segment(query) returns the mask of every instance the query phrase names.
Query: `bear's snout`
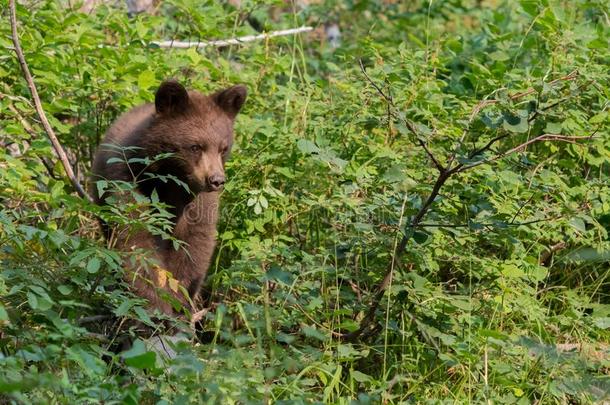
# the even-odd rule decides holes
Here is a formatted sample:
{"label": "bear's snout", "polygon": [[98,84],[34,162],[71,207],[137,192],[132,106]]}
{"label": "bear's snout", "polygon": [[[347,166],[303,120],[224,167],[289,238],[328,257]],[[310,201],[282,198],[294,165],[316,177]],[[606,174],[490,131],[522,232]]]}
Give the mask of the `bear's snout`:
{"label": "bear's snout", "polygon": [[225,182],[225,178],[224,174],[216,174],[212,175],[207,178],[207,182],[209,187],[212,191],[216,191],[220,190],[223,186]]}

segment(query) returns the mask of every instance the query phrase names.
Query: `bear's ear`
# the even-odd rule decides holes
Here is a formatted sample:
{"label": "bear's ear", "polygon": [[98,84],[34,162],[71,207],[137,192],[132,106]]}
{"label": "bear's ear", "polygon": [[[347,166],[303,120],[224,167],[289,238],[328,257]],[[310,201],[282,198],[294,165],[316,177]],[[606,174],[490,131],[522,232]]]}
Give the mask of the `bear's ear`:
{"label": "bear's ear", "polygon": [[237,115],[244,103],[246,99],[247,95],[247,88],[242,85],[237,85],[227,89],[219,91],[212,96],[217,105],[221,107],[232,119]]}
{"label": "bear's ear", "polygon": [[160,86],[155,95],[155,102],[156,112],[160,114],[167,115],[183,112],[187,108],[189,100],[188,92],[183,86],[174,79],[170,79],[163,82]]}

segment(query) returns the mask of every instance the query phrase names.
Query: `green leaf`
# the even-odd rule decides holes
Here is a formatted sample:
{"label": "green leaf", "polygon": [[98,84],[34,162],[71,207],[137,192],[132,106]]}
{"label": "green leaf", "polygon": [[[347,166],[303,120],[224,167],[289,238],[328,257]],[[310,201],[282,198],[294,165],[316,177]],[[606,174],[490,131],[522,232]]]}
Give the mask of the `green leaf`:
{"label": "green leaf", "polygon": [[525,272],[520,268],[517,266],[513,264],[504,264],[501,268],[501,272],[505,277],[510,278],[521,278],[525,276]]}
{"label": "green leaf", "polygon": [[516,133],[524,133],[528,131],[529,127],[527,116],[525,117],[507,112],[503,113],[504,120],[503,124],[503,128],[508,131]]}
{"label": "green leaf", "polygon": [[73,290],[73,288],[71,286],[67,285],[59,285],[57,288],[58,291],[63,295],[69,295]]}
{"label": "green leaf", "polygon": [[7,312],[5,308],[1,303],[0,305],[0,321],[8,321],[9,319],[8,313]]}
{"label": "green leaf", "polygon": [[297,146],[300,151],[306,154],[318,153],[321,151],[320,150],[317,145],[313,142],[309,140],[305,139],[301,139],[297,141]]}
{"label": "green leaf", "polygon": [[108,182],[104,180],[98,180],[96,183],[96,187],[98,196],[102,196],[104,193],[108,186]]}
{"label": "green leaf", "polygon": [[544,131],[549,134],[561,134],[562,127],[562,123],[548,122],[546,126]]}
{"label": "green leaf", "polygon": [[543,281],[548,275],[548,270],[545,266],[534,265],[529,274],[532,281],[539,282]]}
{"label": "green leaf", "polygon": [[122,353],[121,355],[124,360],[126,365],[139,369],[150,369],[155,368],[156,357],[156,353],[151,351],[147,351],[144,342],[138,339],[133,343],[132,348]]}
{"label": "green leaf", "polygon": [[130,300],[127,299],[122,302],[114,311],[115,315],[121,317],[121,316],[125,316],[134,305],[134,301]]}
{"label": "green leaf", "polygon": [[489,56],[492,60],[499,61],[505,61],[510,59],[510,57],[506,52],[498,50],[499,51],[492,52]]}
{"label": "green leaf", "polygon": [[580,232],[585,233],[586,231],[586,227],[585,223],[582,218],[575,217],[571,219],[570,218],[569,224],[575,229]]}
{"label": "green leaf", "polygon": [[428,240],[429,236],[426,232],[420,231],[415,231],[413,235],[413,240],[418,244],[423,244]]}
{"label": "green leaf", "polygon": [[403,174],[402,169],[400,165],[392,165],[383,175],[383,179],[385,180],[389,183],[396,183],[401,181],[405,179],[405,175]]}
{"label": "green leaf", "polygon": [[100,268],[101,262],[99,258],[97,257],[92,257],[87,264],[86,269],[89,273],[93,274],[97,273]]}
{"label": "green leaf", "polygon": [[352,378],[356,381],[361,383],[365,383],[373,381],[372,377],[359,371],[355,370],[350,370],[350,374]]}
{"label": "green leaf", "polygon": [[360,352],[357,350],[355,350],[352,344],[339,344],[337,348],[337,354],[341,361],[352,360],[357,358],[362,357]]}
{"label": "green leaf", "polygon": [[292,284],[294,280],[294,278],[292,274],[288,272],[284,271],[277,265],[271,265],[269,269],[265,274],[265,279],[282,283],[288,286]]}
{"label": "green leaf", "polygon": [[186,54],[189,58],[192,64],[198,64],[202,59],[201,55],[200,54],[195,47],[190,47],[186,52]]}
{"label": "green leaf", "polygon": [[31,292],[27,292],[26,296],[27,296],[28,303],[31,308],[35,310],[38,309],[38,300],[37,296],[33,293]]}
{"label": "green leaf", "polygon": [[261,195],[259,198],[259,202],[262,208],[267,209],[268,207],[268,201],[265,197]]}
{"label": "green leaf", "polygon": [[589,119],[589,122],[593,124],[597,124],[602,123],[608,120],[608,113],[607,111],[603,111],[595,115]]}
{"label": "green leaf", "polygon": [[593,319],[593,323],[596,324],[594,325],[601,329],[610,329],[610,317],[599,317],[601,318],[597,318]]}
{"label": "green leaf", "polygon": [[138,87],[143,90],[146,90],[152,86],[156,83],[155,74],[150,70],[144,70],[138,77]]}
{"label": "green leaf", "polygon": [[139,320],[150,326],[155,326],[155,324],[151,319],[149,315],[143,308],[139,306],[134,306],[134,311],[138,317],[138,321]]}
{"label": "green leaf", "polygon": [[322,341],[326,341],[327,337],[317,329],[314,327],[309,326],[306,326],[302,327],[302,332],[303,332],[305,336],[316,339]]}
{"label": "green leaf", "polygon": [[521,8],[522,6],[523,10],[529,14],[534,17],[538,14],[540,1],[538,0],[520,0]]}

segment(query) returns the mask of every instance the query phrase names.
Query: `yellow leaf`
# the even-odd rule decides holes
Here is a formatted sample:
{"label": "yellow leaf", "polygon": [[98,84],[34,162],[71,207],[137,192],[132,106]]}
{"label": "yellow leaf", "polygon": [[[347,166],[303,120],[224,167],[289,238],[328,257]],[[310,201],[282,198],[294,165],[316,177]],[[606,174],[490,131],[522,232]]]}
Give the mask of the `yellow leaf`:
{"label": "yellow leaf", "polygon": [[174,279],[175,278],[170,278],[169,281],[169,288],[174,292],[178,292],[179,284],[178,280]]}
{"label": "yellow leaf", "polygon": [[166,286],[167,282],[167,271],[164,269],[160,267],[155,267],[156,279],[156,284],[157,286],[162,288]]}

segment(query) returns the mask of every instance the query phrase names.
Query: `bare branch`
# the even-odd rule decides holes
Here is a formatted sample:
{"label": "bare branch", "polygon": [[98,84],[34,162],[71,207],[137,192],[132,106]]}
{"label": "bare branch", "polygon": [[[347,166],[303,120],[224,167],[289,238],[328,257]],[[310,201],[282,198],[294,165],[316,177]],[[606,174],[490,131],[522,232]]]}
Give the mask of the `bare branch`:
{"label": "bare branch", "polygon": [[193,42],[175,41],[171,40],[163,41],[154,41],[152,43],[162,48],[179,48],[183,49],[188,48],[196,48],[196,49],[208,47],[220,47],[232,45],[238,45],[259,40],[272,38],[274,37],[292,35],[312,31],[314,27],[308,26],[302,26],[302,27],[284,30],[274,31],[257,35],[253,35],[241,37],[222,40],[202,41]]}
{"label": "bare branch", "polygon": [[[554,86],[562,82],[567,81],[575,80],[579,74],[578,70],[574,70],[568,74],[556,79],[551,81],[546,84],[550,86]],[[536,89],[532,88],[528,88],[528,89],[522,92],[514,94],[515,95],[510,96],[510,100],[516,100],[521,98],[532,94],[536,92]]]}
{"label": "bare branch", "polygon": [[516,212],[511,219],[510,224],[512,225],[514,224],[516,219],[520,214],[525,207],[533,200],[536,195],[536,193],[532,193],[532,194],[525,202],[521,204],[519,208]]}
{"label": "bare branch", "polygon": [[489,105],[495,104],[498,100],[490,99],[480,101],[473,109],[471,113],[467,124],[463,131],[461,136],[456,145],[453,152],[448,160],[447,165],[450,169],[454,161],[457,156],[459,150],[463,144],[471,124],[480,111]]}
{"label": "bare branch", "polygon": [[[454,224],[445,224],[425,223],[421,223],[417,226],[420,228],[432,227],[433,228],[472,228],[473,226],[492,227],[497,227],[499,223],[482,223],[472,222],[474,223]],[[504,226],[511,227],[515,227],[534,224],[536,223],[552,221],[563,217],[554,217],[550,218],[546,218],[516,223],[514,222],[503,223]]]}
{"label": "bare branch", "polygon": [[569,136],[550,134],[544,134],[529,140],[517,146],[490,158],[486,159],[467,165],[465,165],[452,169],[454,173],[460,173],[462,172],[483,164],[490,163],[505,157],[522,149],[534,143],[542,141],[558,141],[576,144],[580,144],[577,142],[584,140],[590,140],[594,136]]}
{"label": "bare branch", "polygon": [[[458,152],[461,147],[468,132],[468,129],[476,117],[482,110],[491,105],[498,104],[501,100],[497,99],[489,99],[481,101],[474,106],[470,115],[468,123],[462,134],[461,138],[456,145],[454,151],[448,161],[447,167],[450,168],[456,157]],[[570,73],[547,83],[547,85],[552,87],[563,82],[568,81],[575,80],[579,74],[578,70],[575,70]],[[534,88],[528,88],[527,90],[515,94],[509,97],[510,100],[514,101],[537,92]],[[508,134],[501,137],[495,138],[486,146],[470,154],[473,156],[486,150],[498,140],[509,135]],[[544,109],[553,108],[554,107],[554,105]]]}
{"label": "bare branch", "polygon": [[361,70],[363,74],[367,80],[377,91],[385,100],[393,106],[394,106],[394,103],[392,98],[384,93],[382,89],[373,81],[366,71],[366,70],[363,64],[362,59],[359,59],[359,65]]}
{"label": "bare branch", "polygon": [[420,138],[418,136],[417,141],[419,144],[424,150],[432,161],[435,166],[439,172],[442,172],[446,169],[437,160],[429,148],[428,149],[427,143]]}
{"label": "bare branch", "polygon": [[562,242],[557,243],[548,247],[547,247],[545,251],[541,253],[539,260],[539,264],[543,266],[549,265],[548,264],[549,260],[553,255],[555,253],[563,249],[567,246],[566,242],[562,241]]}
{"label": "bare branch", "polygon": [[92,198],[86,192],[78,181],[70,164],[67,156],[63,148],[55,134],[47,118],[42,106],[37,90],[26,61],[18,38],[15,0],[9,0],[10,17],[10,21],[12,33],[12,39],[17,57],[19,61],[25,79],[31,92],[35,107],[37,113],[45,131],[47,134],[73,186],[81,197],[88,200],[89,202],[93,202]]}
{"label": "bare branch", "polygon": [[480,148],[470,153],[468,157],[471,159],[476,156],[490,149],[496,142],[505,138],[509,136],[509,132],[504,134],[500,135],[490,140],[487,144]]}

